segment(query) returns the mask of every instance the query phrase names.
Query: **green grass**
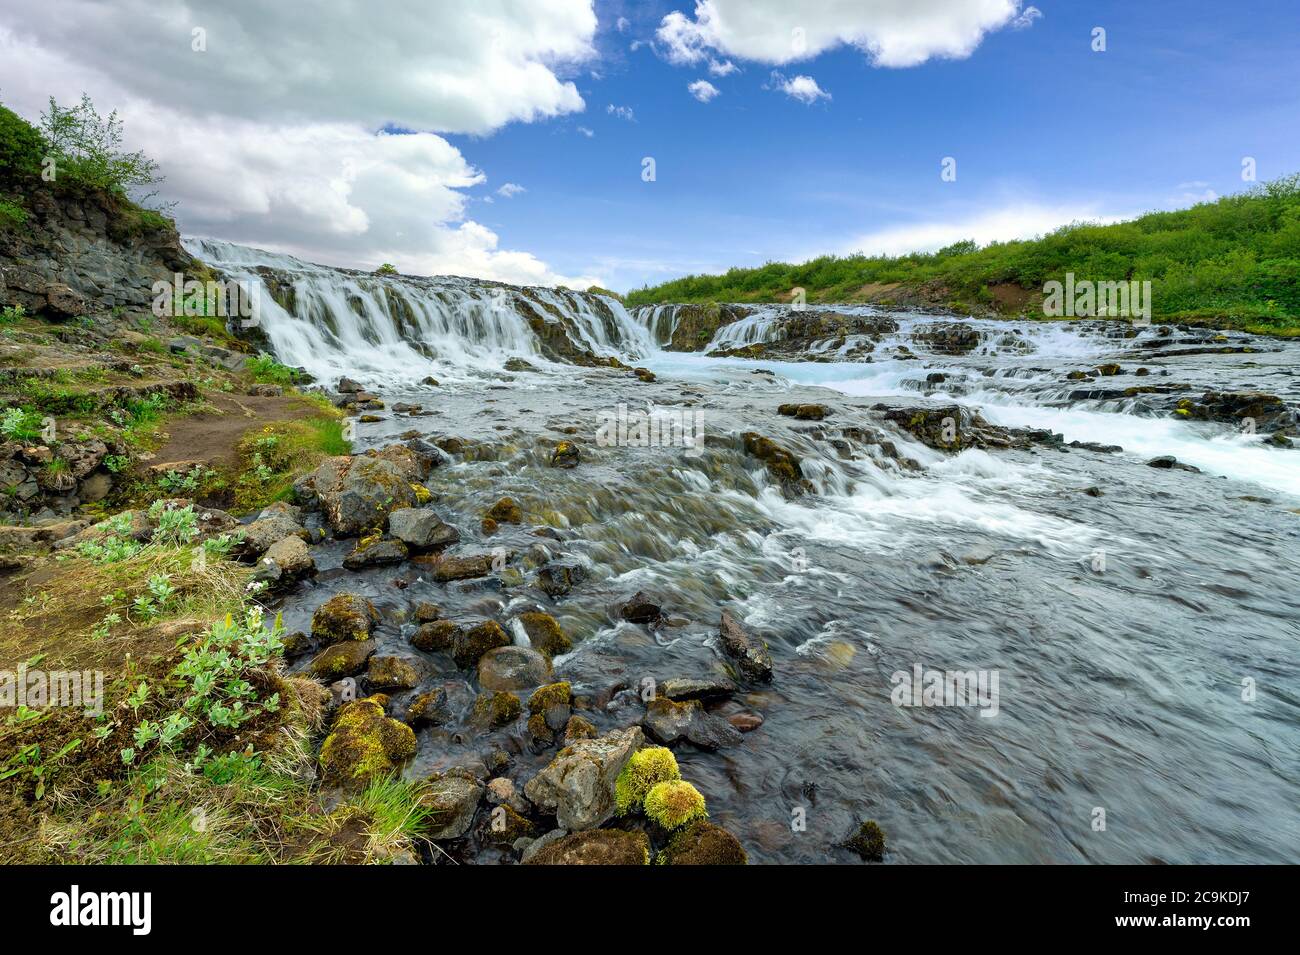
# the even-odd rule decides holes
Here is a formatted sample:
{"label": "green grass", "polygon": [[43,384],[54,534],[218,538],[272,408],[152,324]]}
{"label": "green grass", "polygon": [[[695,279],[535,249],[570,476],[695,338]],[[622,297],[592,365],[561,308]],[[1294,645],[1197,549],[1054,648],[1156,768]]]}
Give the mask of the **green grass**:
{"label": "green grass", "polygon": [[281,364],[268,354],[261,354],[248,360],[246,369],[252,378],[259,383],[278,384],[286,387],[295,384],[298,378],[298,373],[292,368]]}
{"label": "green grass", "polygon": [[758,268],[732,269],[722,275],[694,275],[630,292],[626,297],[628,307],[663,302],[764,302],[788,300],[794,288],[804,288],[810,302],[856,301],[866,298],[863,286],[899,284],[906,288],[932,287],[952,306],[994,308],[993,287],[1010,285],[1040,293],[1044,283],[1073,271],[1078,281],[1151,280],[1154,320],[1192,320],[1283,334],[1300,333],[1300,178],[1298,174],[1183,210],[1149,213],[1131,221],[1106,225],[1075,223],[1033,240],[993,243],[981,248],[967,240],[938,251],[897,256],[823,256],[798,265],[770,262]]}

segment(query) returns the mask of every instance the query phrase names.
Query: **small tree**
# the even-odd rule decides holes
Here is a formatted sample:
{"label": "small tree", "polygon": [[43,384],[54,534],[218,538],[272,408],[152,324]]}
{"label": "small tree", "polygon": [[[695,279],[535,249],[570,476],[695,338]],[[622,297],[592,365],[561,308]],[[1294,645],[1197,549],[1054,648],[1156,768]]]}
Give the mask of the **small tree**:
{"label": "small tree", "polygon": [[384,263],[376,270],[376,274],[385,275],[394,275],[398,274],[398,270],[390,263]]}
{"label": "small tree", "polygon": [[[41,115],[41,131],[55,160],[56,178],[64,177],[123,195],[132,190],[146,189],[161,182],[157,164],[141,151],[127,152],[122,149],[122,123],[116,111],[102,118],[87,94],[83,93],[80,104],[64,108],[51,96],[48,111]],[[156,192],[150,191],[142,199],[150,198]]]}

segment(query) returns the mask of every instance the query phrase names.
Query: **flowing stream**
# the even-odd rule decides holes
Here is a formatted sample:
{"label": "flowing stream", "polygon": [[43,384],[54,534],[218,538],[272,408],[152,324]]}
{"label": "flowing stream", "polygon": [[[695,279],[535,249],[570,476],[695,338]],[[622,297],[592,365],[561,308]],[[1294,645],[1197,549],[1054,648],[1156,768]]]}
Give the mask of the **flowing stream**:
{"label": "flowing stream", "polygon": [[[315,607],[336,591],[364,592],[386,613],[380,644],[415,656],[402,615],[417,600],[434,600],[452,618],[501,620],[536,606],[552,612],[576,642],[555,671],[596,702],[589,716],[602,731],[639,721],[643,680],[722,675],[717,616],[726,607],[768,640],[776,670],[771,685],[746,686],[717,713],[759,713],[764,722],[737,746],[712,752],[677,746],[683,772],[707,797],[712,820],[734,831],[755,862],[853,861],[837,844],[865,817],[880,821],[894,862],[1296,862],[1300,842],[1300,453],[1228,422],[1181,420],[1168,402],[1208,391],[1263,391],[1300,406],[1300,343],[1154,326],[1128,335],[1126,323],[961,321],[979,331],[979,345],[962,355],[935,354],[912,334],[934,317],[902,313],[867,361],[844,361],[854,342],[819,344],[804,362],[719,358],[708,353],[777,338],[780,310],[763,308],[720,330],[702,354],[663,351],[676,322],[671,305],[628,311],[610,297],[452,279],[390,278],[323,268],[222,243],[192,242],[190,249],[229,274],[261,286],[257,324],[276,356],[332,385],[341,374],[431,413],[357,425],[357,448],[384,446],[411,432],[473,441],[473,450],[435,470],[428,483],[441,516],[461,529],[464,553],[504,547],[519,556],[504,574],[458,584],[435,584],[415,565],[346,572],[347,541],[318,547],[319,577],[286,599],[285,625],[304,630]],[[884,422],[876,405],[959,404],[1006,428],[1049,429],[1068,443],[942,453]],[[422,730],[413,775],[505,750],[520,785],[555,754],[531,748],[518,727],[483,736],[455,727]],[[595,430],[623,406],[625,413],[699,414],[704,446],[600,446]],[[996,674],[997,697],[980,705],[898,705],[896,688],[917,669]],[[799,456],[811,493],[788,495],[741,446],[741,432],[765,434]],[[614,369],[564,364],[536,324],[538,316],[577,348],[652,369],[653,383]],[[584,565],[586,580],[555,601],[529,585],[534,567],[556,558]],[[656,597],[675,624],[653,630],[619,620],[615,607],[638,589]],[[522,504],[526,522],[483,537],[478,518],[503,494]],[[448,661],[425,655],[464,709],[477,687]],[[582,447],[582,464],[569,471],[547,466],[551,447],[570,436]],[[832,411],[824,421],[799,421],[775,410],[787,402],[820,402]],[[855,428],[887,433],[899,455],[851,438]],[[466,859],[513,858],[507,849],[464,848]],[[1068,380],[1107,362],[1121,366],[1116,376]],[[1166,454],[1198,471],[1146,466]],[[558,540],[536,537],[534,525],[556,527]],[[532,370],[505,371],[509,358],[525,358]]]}

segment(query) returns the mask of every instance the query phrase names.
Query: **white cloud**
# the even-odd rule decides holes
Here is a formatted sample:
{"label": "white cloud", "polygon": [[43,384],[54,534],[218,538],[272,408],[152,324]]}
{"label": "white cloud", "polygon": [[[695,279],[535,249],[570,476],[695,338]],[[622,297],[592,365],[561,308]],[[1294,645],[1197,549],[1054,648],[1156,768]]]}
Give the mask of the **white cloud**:
{"label": "white cloud", "polygon": [[507,182],[497,189],[497,194],[508,199],[527,191],[524,187],[515,183]]}
{"label": "white cloud", "polygon": [[[328,264],[368,268],[389,260],[408,273],[463,274],[516,282],[589,285],[595,277],[558,275],[530,253],[501,249],[496,233],[467,217],[467,189],[486,180],[440,132],[490,132],[506,122],[543,119],[584,108],[575,87],[557,76],[558,63],[588,58],[595,21],[589,0],[452,0],[434,5],[386,0],[361,6],[334,0],[307,18],[286,5],[234,1],[197,12],[179,0],[119,0],[111,5],[75,0],[47,0],[8,11],[0,35],[0,84],[6,105],[33,119],[51,95],[73,102],[84,89],[104,111],[120,109],[128,142],[157,158],[167,178],[160,197],[175,201],[181,231],[250,244]],[[205,28],[206,53],[191,50],[192,28]],[[375,132],[383,124],[422,131],[407,135]]]}
{"label": "white cloud", "polygon": [[821,98],[830,99],[830,94],[820,88],[815,79],[806,75],[798,75],[789,79],[779,72],[772,72],[770,80],[770,87],[778,90],[797,100],[809,105]]}
{"label": "white cloud", "polygon": [[734,63],[729,60],[720,61],[711,59],[708,65],[709,73],[714,76],[723,77],[730,75],[739,71],[739,69]]}
{"label": "white cloud", "polygon": [[701,79],[689,84],[688,89],[692,96],[700,102],[705,103],[720,95],[720,91],[708,81]]}
{"label": "white cloud", "polygon": [[634,120],[634,114],[631,107],[623,106],[617,106],[611,103],[607,105],[606,110],[607,114],[630,122]]}
{"label": "white cloud", "polygon": [[1179,206],[1186,206],[1215,201],[1219,198],[1218,193],[1210,187],[1209,181],[1197,181],[1179,183],[1177,189],[1181,192],[1169,200],[1172,205]]}
{"label": "white cloud", "polygon": [[617,18],[615,25],[616,30],[621,33],[626,32],[630,25],[630,21],[625,17],[621,16]]}
{"label": "white cloud", "polygon": [[1021,202],[990,208],[945,220],[936,220],[888,227],[863,234],[846,243],[842,250],[846,253],[861,252],[870,255],[900,255],[912,252],[932,252],[960,240],[973,239],[981,245],[996,241],[1031,238],[1076,221],[1116,222],[1128,215],[1102,214],[1093,206],[1049,205],[1031,202]]}
{"label": "white cloud", "polygon": [[1043,16],[1042,12],[1035,6],[1027,6],[1010,23],[1011,28],[1017,30],[1027,29],[1032,26],[1033,22]]}
{"label": "white cloud", "polygon": [[673,64],[696,64],[713,53],[777,65],[809,59],[842,45],[851,45],[863,51],[877,67],[911,67],[933,58],[963,58],[972,54],[987,33],[1012,25],[1026,26],[1035,16],[1022,9],[1022,0],[696,0],[693,17],[675,10],[663,18],[655,35],[662,53]]}
{"label": "white cloud", "polygon": [[584,126],[578,126],[577,131],[582,135],[588,138],[593,138],[595,134],[594,130]]}

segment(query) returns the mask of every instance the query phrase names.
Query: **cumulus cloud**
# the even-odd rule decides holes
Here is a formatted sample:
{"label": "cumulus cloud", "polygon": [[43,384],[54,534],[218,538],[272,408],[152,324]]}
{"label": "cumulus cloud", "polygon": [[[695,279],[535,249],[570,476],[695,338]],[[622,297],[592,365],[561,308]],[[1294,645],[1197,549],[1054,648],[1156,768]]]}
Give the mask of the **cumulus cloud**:
{"label": "cumulus cloud", "polygon": [[560,276],[529,253],[500,249],[497,234],[466,217],[467,189],[486,179],[440,132],[488,133],[511,121],[535,121],[583,109],[577,89],[561,75],[562,65],[590,58],[595,22],[590,0],[447,0],[436,5],[380,0],[360,6],[341,0],[320,3],[311,17],[284,5],[235,0],[202,10],[178,0],[45,0],[8,10],[0,35],[0,85],[7,105],[34,119],[50,94],[69,102],[86,90],[103,110],[120,109],[130,148],[142,148],[159,161],[166,176],[161,198],[175,201],[178,224],[185,234],[212,236],[289,253],[322,263],[368,268],[390,260],[405,272],[452,273],[537,284],[593,284],[594,276]]}
{"label": "cumulus cloud", "polygon": [[588,138],[592,138],[595,136],[595,132],[591,128],[583,126],[577,126],[577,132]]}
{"label": "cumulus cloud", "polygon": [[778,72],[772,72],[769,87],[785,93],[790,97],[809,105],[822,98],[831,99],[830,94],[820,88],[815,79],[806,75],[799,75],[789,78]]}
{"label": "cumulus cloud", "polygon": [[505,198],[512,198],[517,195],[528,191],[522,186],[515,183],[507,182],[497,189],[497,194]]}
{"label": "cumulus cloud", "polygon": [[630,122],[634,120],[634,113],[631,107],[612,104],[607,104],[606,113],[620,119],[625,120]]}
{"label": "cumulus cloud", "polygon": [[996,241],[1032,238],[1076,221],[1109,222],[1119,221],[1128,215],[1102,214],[1095,207],[1086,205],[1052,205],[1033,202],[1019,202],[984,209],[949,218],[895,226],[862,234],[845,244],[841,252],[874,255],[900,255],[912,252],[933,252],[960,240],[973,239],[981,245]]}
{"label": "cumulus cloud", "polygon": [[720,61],[710,59],[708,66],[708,70],[710,74],[718,77],[724,77],[740,71],[734,63],[729,60]]}
{"label": "cumulus cloud", "polygon": [[1033,22],[1043,16],[1042,12],[1035,6],[1027,6],[1010,23],[1012,29],[1019,30],[1026,29],[1032,26]]}
{"label": "cumulus cloud", "polygon": [[712,84],[705,80],[701,79],[689,84],[688,89],[692,96],[700,102],[705,103],[720,95],[720,91]]}
{"label": "cumulus cloud", "polygon": [[838,46],[849,45],[862,50],[876,66],[911,67],[933,58],[964,58],[971,54],[987,34],[1010,25],[1028,26],[1036,16],[1034,8],[1022,9],[1022,0],[697,0],[692,16],[676,10],[663,17],[655,36],[660,50],[671,63],[694,65],[715,54],[777,65],[809,59]]}

